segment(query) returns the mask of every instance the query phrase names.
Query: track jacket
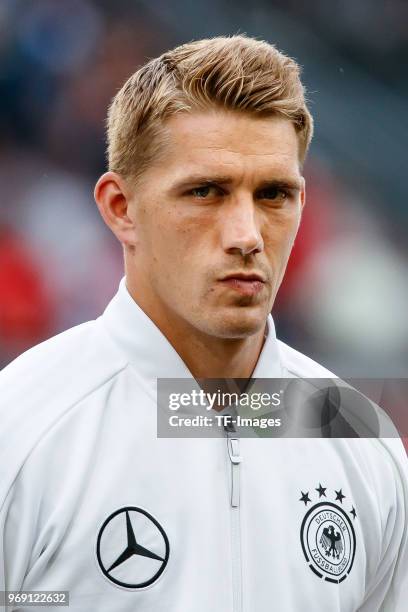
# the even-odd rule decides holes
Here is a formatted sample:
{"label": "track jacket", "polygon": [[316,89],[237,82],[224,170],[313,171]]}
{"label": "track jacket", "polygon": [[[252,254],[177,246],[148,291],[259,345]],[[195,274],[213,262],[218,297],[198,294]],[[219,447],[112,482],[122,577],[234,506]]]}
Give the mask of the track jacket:
{"label": "track jacket", "polygon": [[[26,352],[0,373],[0,591],[69,591],[70,611],[83,612],[402,612],[407,610],[408,546],[407,541],[408,475],[406,453],[400,439],[237,439],[220,429],[218,437],[201,439],[158,439],[156,427],[156,377],[191,377],[184,363],[156,326],[133,301],[122,281],[118,292],[100,318],[67,331]],[[276,339],[273,321],[268,319],[268,334],[253,377],[332,377],[323,367]],[[45,610],[15,602],[8,610]],[[50,604],[48,609],[64,609]]]}

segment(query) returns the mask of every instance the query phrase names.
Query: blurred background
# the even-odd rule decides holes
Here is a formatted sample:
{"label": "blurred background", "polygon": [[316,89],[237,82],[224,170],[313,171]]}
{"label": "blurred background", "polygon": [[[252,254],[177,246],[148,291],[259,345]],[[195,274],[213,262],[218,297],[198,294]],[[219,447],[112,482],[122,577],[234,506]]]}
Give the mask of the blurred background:
{"label": "blurred background", "polygon": [[305,173],[308,197],[302,227],[274,313],[279,337],[344,377],[406,377],[408,369],[407,179],[408,85],[406,74],[408,55],[408,3],[404,0],[312,0],[304,3],[293,0],[214,1],[164,0],[0,0],[0,368],[32,345],[71,326],[99,315],[113,294],[122,275],[122,250],[99,218],[92,194],[95,181],[105,168],[104,120],[109,101],[124,81],[141,64],[170,47],[197,38],[242,32],[270,41],[300,62],[317,129]]}

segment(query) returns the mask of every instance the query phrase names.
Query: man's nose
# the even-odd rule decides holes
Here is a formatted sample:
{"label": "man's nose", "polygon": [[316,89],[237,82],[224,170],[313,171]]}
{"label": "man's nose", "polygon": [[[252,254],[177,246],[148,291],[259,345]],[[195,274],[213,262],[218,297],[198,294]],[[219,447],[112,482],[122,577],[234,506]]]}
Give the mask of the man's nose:
{"label": "man's nose", "polygon": [[238,253],[244,256],[253,253],[257,253],[262,251],[264,247],[263,240],[260,229],[253,200],[249,197],[242,197],[230,201],[224,210],[221,219],[221,224],[222,246],[225,252],[232,254]]}

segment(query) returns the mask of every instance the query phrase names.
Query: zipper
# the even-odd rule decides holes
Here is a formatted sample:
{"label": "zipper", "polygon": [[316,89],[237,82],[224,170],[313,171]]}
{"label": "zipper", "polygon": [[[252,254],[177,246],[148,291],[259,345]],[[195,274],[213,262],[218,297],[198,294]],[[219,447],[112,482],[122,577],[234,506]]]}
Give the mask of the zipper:
{"label": "zipper", "polygon": [[240,452],[240,441],[233,425],[225,427],[228,454],[231,468],[230,489],[231,525],[231,537],[232,571],[233,605],[233,612],[242,612],[242,585],[241,552],[240,517],[240,466],[242,459]]}
{"label": "zipper", "polygon": [[231,462],[231,495],[230,500],[232,508],[239,508],[240,502],[240,465],[242,458],[240,455],[240,442],[239,438],[232,438],[227,432],[227,440],[229,457]]}

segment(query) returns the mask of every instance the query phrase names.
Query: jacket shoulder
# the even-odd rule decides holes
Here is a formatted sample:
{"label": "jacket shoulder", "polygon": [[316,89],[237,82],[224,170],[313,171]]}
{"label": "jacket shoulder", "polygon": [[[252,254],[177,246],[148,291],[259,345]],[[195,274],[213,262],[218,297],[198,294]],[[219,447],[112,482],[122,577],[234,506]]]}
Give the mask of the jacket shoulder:
{"label": "jacket shoulder", "polygon": [[337,376],[332,372],[309,357],[305,355],[281,341],[278,341],[279,348],[283,370],[297,377],[312,378],[337,378]]}
{"label": "jacket shoulder", "polygon": [[0,467],[3,476],[0,487],[0,507],[2,495],[7,490],[20,467],[42,436],[80,402],[116,376],[127,365],[126,361],[114,346],[97,319],[72,328],[28,350],[0,372]]}
{"label": "jacket shoulder", "polygon": [[[71,328],[31,348],[18,357],[0,372],[0,406],[4,405],[4,398],[10,393],[13,397],[22,401],[29,401],[29,395],[36,391],[41,391],[43,399],[47,394],[51,395],[60,387],[68,391],[70,387],[74,390],[70,384],[74,379],[79,383],[86,380],[88,385],[92,385],[95,380],[104,376],[108,370],[114,370],[123,360],[111,343],[98,319]],[[107,368],[106,357],[108,351],[111,357]]]}

